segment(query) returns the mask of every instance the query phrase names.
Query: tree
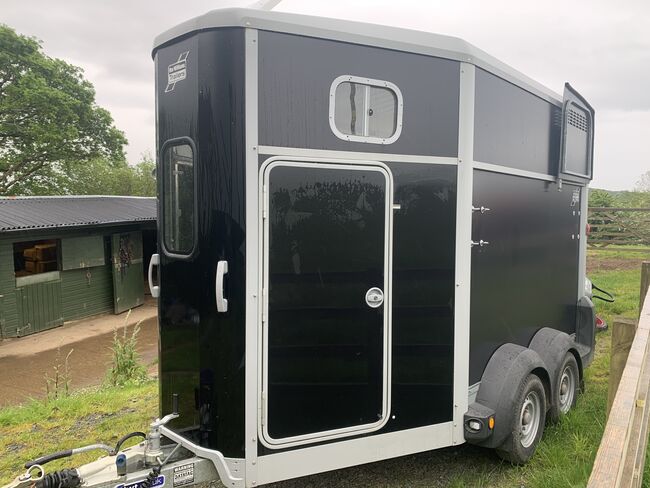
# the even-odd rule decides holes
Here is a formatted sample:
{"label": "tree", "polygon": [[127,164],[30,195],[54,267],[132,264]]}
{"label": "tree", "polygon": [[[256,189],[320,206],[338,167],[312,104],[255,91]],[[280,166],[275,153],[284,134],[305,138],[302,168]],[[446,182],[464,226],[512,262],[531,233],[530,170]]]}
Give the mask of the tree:
{"label": "tree", "polygon": [[638,182],[637,182],[635,190],[641,192],[650,192],[650,171],[645,172],[647,173],[642,174]]}
{"label": "tree", "polygon": [[589,191],[589,207],[613,207],[615,203],[615,199],[611,193],[606,190],[598,189],[594,189]]}
{"label": "tree", "polygon": [[127,141],[123,133],[114,126],[111,114],[95,104],[95,93],[92,84],[85,80],[81,69],[58,59],[46,56],[39,41],[18,34],[12,29],[0,23],[0,195],[19,194],[62,193],[55,188],[63,173],[70,172],[91,162],[102,160],[110,166],[125,166],[125,160],[123,148]]}
{"label": "tree", "polygon": [[99,159],[90,160],[87,164],[75,166],[72,172],[68,172],[58,182],[58,188],[61,194],[96,195],[117,195],[156,196],[156,180],[153,174],[155,163],[149,153],[144,153],[140,162],[135,165],[122,164],[118,165],[109,165],[105,160]]}

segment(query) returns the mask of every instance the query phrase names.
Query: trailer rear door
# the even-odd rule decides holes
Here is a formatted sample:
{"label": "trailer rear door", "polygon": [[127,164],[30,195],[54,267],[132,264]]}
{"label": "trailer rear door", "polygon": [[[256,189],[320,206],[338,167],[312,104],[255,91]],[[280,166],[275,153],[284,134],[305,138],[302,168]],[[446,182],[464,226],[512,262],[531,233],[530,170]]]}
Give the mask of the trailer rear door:
{"label": "trailer rear door", "polygon": [[380,164],[334,164],[330,163],[275,161],[264,167],[263,189],[264,261],[263,279],[262,356],[263,372],[261,425],[264,443],[272,449],[372,431],[381,428],[388,420],[390,400],[390,260],[392,217],[392,178],[389,169]]}

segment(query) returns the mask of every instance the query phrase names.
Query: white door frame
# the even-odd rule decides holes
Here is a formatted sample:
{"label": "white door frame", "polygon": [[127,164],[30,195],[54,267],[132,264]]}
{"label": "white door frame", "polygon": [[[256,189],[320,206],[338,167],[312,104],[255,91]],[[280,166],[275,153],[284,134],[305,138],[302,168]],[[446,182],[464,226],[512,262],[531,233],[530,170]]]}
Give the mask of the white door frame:
{"label": "white door frame", "polygon": [[[260,169],[260,179],[262,183],[259,196],[261,207],[260,219],[262,223],[262,286],[261,290],[262,302],[262,314],[260,328],[262,332],[258,354],[258,361],[261,366],[260,414],[258,419],[259,437],[262,444],[271,449],[279,449],[372,432],[380,429],[389,421],[391,404],[392,336],[391,318],[392,292],[392,242],[393,220],[393,178],[389,168],[384,163],[369,161],[324,160],[315,158],[291,158],[275,157],[267,160]],[[268,341],[269,239],[269,194],[268,190],[270,174],[275,167],[287,167],[344,170],[349,171],[374,171],[383,175],[385,179],[384,274],[383,290],[384,294],[383,311],[383,343],[382,406],[381,417],[375,422],[359,425],[277,439],[272,437],[268,430]]]}

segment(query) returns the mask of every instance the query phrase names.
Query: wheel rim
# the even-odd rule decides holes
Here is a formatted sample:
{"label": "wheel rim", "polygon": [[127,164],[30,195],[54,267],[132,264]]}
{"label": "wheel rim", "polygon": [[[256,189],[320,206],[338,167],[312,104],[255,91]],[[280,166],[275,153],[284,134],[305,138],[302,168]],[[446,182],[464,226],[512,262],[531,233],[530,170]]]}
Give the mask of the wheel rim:
{"label": "wheel rim", "polygon": [[576,378],[574,370],[570,366],[566,366],[563,371],[561,376],[558,395],[559,399],[559,408],[561,413],[565,414],[569,411],[573,404],[575,393]]}
{"label": "wheel rim", "polygon": [[527,448],[531,446],[535,440],[539,429],[541,414],[541,399],[537,392],[531,390],[525,398],[520,413],[520,441],[523,447]]}

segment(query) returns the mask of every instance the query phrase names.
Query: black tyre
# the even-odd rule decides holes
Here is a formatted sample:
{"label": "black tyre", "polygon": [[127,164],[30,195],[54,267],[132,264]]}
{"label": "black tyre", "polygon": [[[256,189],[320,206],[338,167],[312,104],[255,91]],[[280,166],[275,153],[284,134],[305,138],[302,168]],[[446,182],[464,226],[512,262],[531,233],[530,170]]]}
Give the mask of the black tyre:
{"label": "black tyre", "polygon": [[579,371],[577,361],[571,352],[567,353],[559,370],[554,388],[555,396],[554,400],[549,411],[549,416],[551,420],[556,421],[561,417],[569,412],[569,410],[575,406],[580,387],[579,388],[580,380]]}
{"label": "black tyre", "polygon": [[524,464],[531,458],[543,434],[547,407],[545,390],[540,378],[533,374],[529,374],[521,383],[512,408],[512,419],[511,432],[502,445],[497,448],[497,452],[500,457],[514,464]]}

